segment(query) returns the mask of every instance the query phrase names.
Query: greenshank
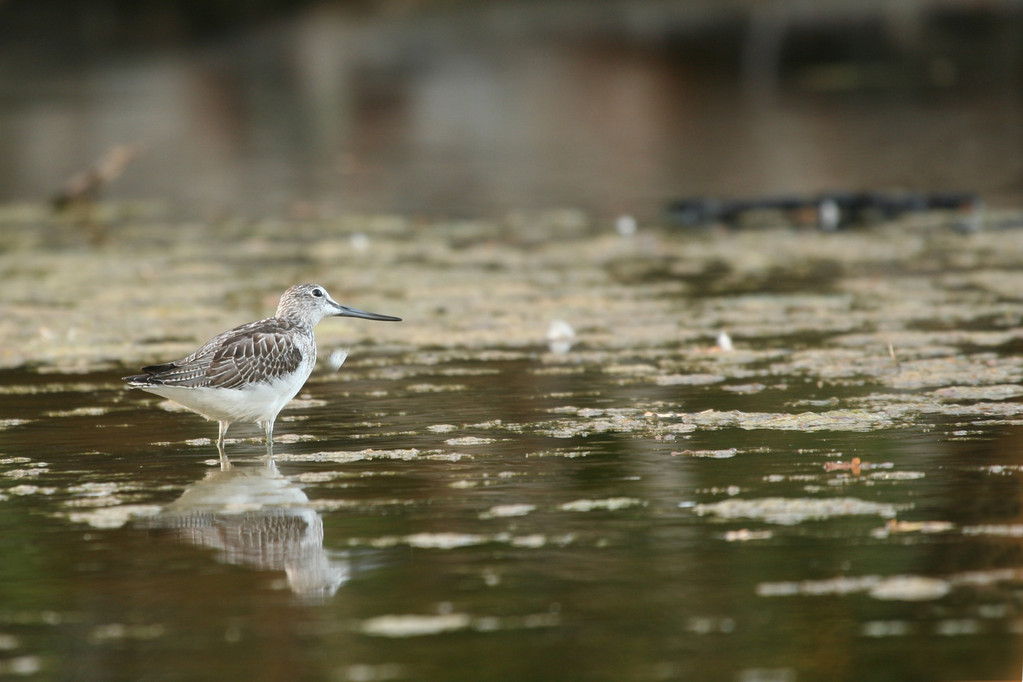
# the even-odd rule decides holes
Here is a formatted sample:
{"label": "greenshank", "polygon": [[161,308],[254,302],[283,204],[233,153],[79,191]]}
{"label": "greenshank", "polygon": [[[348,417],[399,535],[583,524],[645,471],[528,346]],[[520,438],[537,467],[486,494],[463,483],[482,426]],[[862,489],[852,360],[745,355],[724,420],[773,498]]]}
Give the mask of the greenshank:
{"label": "greenshank", "polygon": [[227,430],[233,422],[256,422],[265,432],[267,453],[272,456],[274,422],[281,409],[297,394],[311,374],[317,354],[313,328],[326,316],[343,316],[385,321],[400,321],[401,318],[364,311],[342,305],[333,300],[324,287],[316,284],[299,284],[291,287],[282,294],[275,316],[240,326],[215,336],[190,355],[173,362],[142,367],[143,374],[124,377],[130,388],[138,388],[171,400],[219,424],[218,449],[221,459],[225,461],[224,441]]}

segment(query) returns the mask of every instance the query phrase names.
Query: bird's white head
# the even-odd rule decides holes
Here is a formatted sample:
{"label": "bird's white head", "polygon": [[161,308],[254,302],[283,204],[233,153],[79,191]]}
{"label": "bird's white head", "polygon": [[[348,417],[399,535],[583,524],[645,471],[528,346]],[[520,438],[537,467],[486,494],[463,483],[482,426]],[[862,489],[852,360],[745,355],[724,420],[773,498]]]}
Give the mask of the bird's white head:
{"label": "bird's white head", "polygon": [[345,316],[384,321],[401,321],[401,318],[364,311],[339,304],[329,294],[323,286],[315,284],[299,284],[291,287],[285,291],[280,300],[276,313],[277,317],[284,318],[314,326],[326,316]]}

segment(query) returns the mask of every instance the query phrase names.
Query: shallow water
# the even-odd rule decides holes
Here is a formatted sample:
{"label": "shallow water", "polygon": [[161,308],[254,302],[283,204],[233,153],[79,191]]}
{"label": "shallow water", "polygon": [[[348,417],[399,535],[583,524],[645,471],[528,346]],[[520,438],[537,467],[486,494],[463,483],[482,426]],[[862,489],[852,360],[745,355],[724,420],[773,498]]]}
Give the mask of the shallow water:
{"label": "shallow water", "polygon": [[[215,426],[191,415],[164,413],[148,397],[124,392],[113,374],[44,377],[8,371],[2,385],[27,392],[4,396],[5,427],[0,520],[4,575],[0,628],[5,673],[36,672],[43,679],[405,679],[960,679],[1009,677],[1020,664],[1020,488],[1019,426],[951,423],[941,416],[869,431],[710,427],[682,433],[629,422],[659,423],[644,408],[697,414],[721,402],[728,384],[667,390],[655,385],[622,386],[595,366],[561,374],[537,352],[483,363],[375,357],[306,388],[303,404],[281,417],[276,467],[262,463],[255,428],[236,427],[229,449],[236,466],[221,472],[210,440]],[[781,410],[793,396],[761,396],[738,398],[736,409]],[[369,379],[376,363],[402,366],[401,376]],[[861,468],[825,468],[861,457]],[[621,409],[634,416],[604,417],[607,409]]]}
{"label": "shallow water", "polygon": [[[644,225],[631,237],[603,233],[576,213],[538,214],[515,223],[416,224],[388,217],[212,226],[175,224],[103,206],[93,232],[25,208],[3,214],[0,406],[0,672],[39,679],[622,680],[1015,679],[1023,657],[1019,585],[1023,578],[1020,439],[1023,433],[1018,287],[1022,243],[1011,216],[990,216],[982,233],[957,234],[943,215],[833,235],[788,227],[684,233]],[[227,445],[234,467],[220,470],[212,425],[118,381],[143,363],[179,357],[216,331],[266,314],[285,284],[318,279],[345,303],[406,318],[400,325],[326,319],[316,330],[323,361],[299,397],[278,419],[275,466],[267,466],[255,426],[234,425]],[[340,372],[326,366],[332,351],[351,346]],[[714,346],[722,329],[732,335],[731,351]]]}

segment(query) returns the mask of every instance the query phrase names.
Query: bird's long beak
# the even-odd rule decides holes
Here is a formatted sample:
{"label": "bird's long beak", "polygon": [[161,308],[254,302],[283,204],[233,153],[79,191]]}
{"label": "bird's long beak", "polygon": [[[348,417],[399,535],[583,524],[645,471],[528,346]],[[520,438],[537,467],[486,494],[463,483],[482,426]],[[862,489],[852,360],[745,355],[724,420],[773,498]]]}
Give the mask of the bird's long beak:
{"label": "bird's long beak", "polygon": [[381,321],[401,321],[401,318],[398,317],[369,312],[335,303],[337,310],[334,316],[346,316]]}

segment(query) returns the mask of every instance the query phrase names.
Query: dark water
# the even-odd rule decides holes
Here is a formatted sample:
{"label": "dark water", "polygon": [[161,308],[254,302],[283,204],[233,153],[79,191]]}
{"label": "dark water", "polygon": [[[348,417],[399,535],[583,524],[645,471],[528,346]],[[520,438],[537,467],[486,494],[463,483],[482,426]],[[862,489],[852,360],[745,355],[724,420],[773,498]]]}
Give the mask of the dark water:
{"label": "dark water", "polygon": [[[1022,576],[1019,427],[946,424],[939,418],[875,433],[705,429],[671,439],[627,425],[573,436],[556,430],[577,427],[607,407],[693,414],[723,403],[742,410],[776,410],[819,392],[810,384],[732,398],[723,386],[631,387],[595,368],[555,362],[543,354],[518,351],[503,360],[366,356],[306,387],[307,402],[281,415],[276,468],[261,462],[255,427],[235,426],[234,468],[221,472],[211,442],[215,426],[189,414],[167,413],[145,395],[122,391],[115,372],[74,376],[7,371],[1,409],[6,421],[0,463],[0,671],[33,679],[118,680],[226,679],[433,680],[810,680],[1015,679],[1023,659],[1018,585]],[[873,506],[859,516],[819,507],[814,518],[726,518],[699,505],[770,498],[822,501],[851,498]],[[861,471],[826,471],[823,464],[857,458],[866,463]],[[884,532],[893,513],[902,529]]]}

